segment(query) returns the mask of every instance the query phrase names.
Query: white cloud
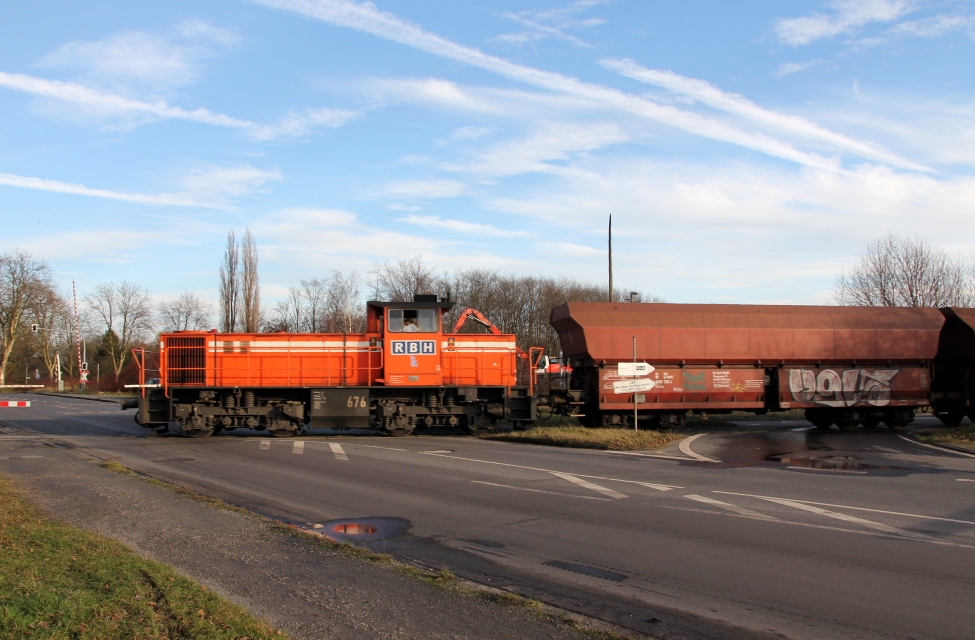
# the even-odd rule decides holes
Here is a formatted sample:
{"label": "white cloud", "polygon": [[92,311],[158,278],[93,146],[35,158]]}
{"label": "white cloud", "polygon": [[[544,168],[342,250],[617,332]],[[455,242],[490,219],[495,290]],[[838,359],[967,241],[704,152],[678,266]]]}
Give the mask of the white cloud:
{"label": "white cloud", "polygon": [[466,187],[462,182],[446,179],[438,180],[418,180],[402,181],[389,184],[381,189],[381,195],[386,198],[412,201],[451,198],[459,196],[465,193]]}
{"label": "white cloud", "polygon": [[260,191],[268,182],[281,180],[281,173],[277,170],[266,170],[247,165],[236,167],[209,167],[193,170],[179,181],[186,193],[191,194],[200,202],[207,202],[216,207],[228,207],[232,200]]}
{"label": "white cloud", "polygon": [[348,269],[358,269],[362,275],[376,260],[395,259],[423,253],[428,254],[438,246],[437,242],[428,238],[393,232],[381,226],[370,226],[361,222],[354,212],[332,209],[298,208],[278,211],[251,225],[255,235],[268,240],[261,242],[262,261],[286,262],[292,272],[297,261],[323,269],[340,268],[344,271]]}
{"label": "white cloud", "polygon": [[808,16],[778,20],[775,26],[775,31],[779,41],[793,46],[806,45],[820,39],[834,37],[838,35],[851,32],[872,22],[891,22],[917,9],[917,3],[910,0],[835,0],[826,5],[835,10],[830,14],[815,12]]}
{"label": "white cloud", "polygon": [[814,60],[799,63],[797,62],[782,63],[776,68],[775,75],[778,77],[782,77],[803,71],[819,63]]}
{"label": "white cloud", "polygon": [[335,128],[340,127],[361,114],[351,110],[322,108],[320,109],[309,109],[299,113],[294,113],[286,117],[278,125],[252,125],[250,132],[255,139],[262,140],[274,139],[282,136],[293,137],[301,137],[321,128]]}
{"label": "white cloud", "polygon": [[463,234],[473,234],[479,236],[506,237],[526,237],[534,234],[524,231],[514,231],[499,229],[491,225],[467,222],[454,219],[445,219],[435,216],[428,216],[410,215],[397,221],[422,227],[445,229]]}
{"label": "white cloud", "polygon": [[147,194],[124,192],[88,187],[84,185],[34,177],[0,173],[0,185],[50,192],[95,197],[151,205],[212,208],[230,208],[233,199],[252,193],[269,181],[281,179],[278,171],[267,171],[249,167],[228,168],[212,167],[193,171],[180,181],[183,191],[175,193]]}
{"label": "white cloud", "polygon": [[975,16],[967,15],[948,15],[942,14],[915,21],[903,22],[894,26],[891,30],[892,33],[917,37],[934,38],[941,37],[957,31],[967,32],[969,36],[975,39]]}
{"label": "white cloud", "polygon": [[476,139],[490,134],[491,130],[483,127],[473,126],[466,126],[454,130],[450,135],[450,139],[455,141]]}
{"label": "white cloud", "polygon": [[817,154],[801,151],[787,143],[761,134],[748,132],[715,120],[604,86],[585,82],[560,74],[518,64],[451,41],[425,30],[390,13],[381,11],[371,3],[357,3],[350,0],[252,0],[256,3],[289,11],[331,24],[351,28],[482,69],[536,87],[598,102],[605,106],[679,129],[688,133],[721,141],[801,164],[834,170],[839,169],[835,162]]}
{"label": "white cloud", "polygon": [[140,117],[182,120],[223,127],[243,130],[259,141],[284,136],[301,136],[319,127],[338,127],[357,116],[358,112],[336,109],[318,109],[290,115],[277,125],[262,125],[249,121],[213,112],[205,108],[187,109],[170,105],[163,101],[146,102],[98,90],[75,83],[49,80],[21,74],[0,71],[0,86],[21,92],[65,102],[78,108],[86,115],[101,118]]}
{"label": "white cloud", "polygon": [[561,123],[545,125],[526,138],[497,144],[479,154],[470,163],[448,166],[452,170],[463,171],[490,177],[510,176],[534,172],[553,173],[562,170],[553,161],[566,161],[576,153],[591,151],[610,145],[627,142],[629,138],[616,124],[590,124]]}
{"label": "white cloud", "polygon": [[218,53],[212,46],[217,45],[221,51],[230,49],[240,41],[240,37],[228,30],[214,26],[197,19],[181,21],[174,28],[177,42],[159,35],[138,31],[121,32],[97,41],[71,41],[38,60],[37,66],[74,70],[82,73],[91,81],[121,85],[127,87],[133,84],[149,86],[159,90],[198,82],[203,70],[201,61]]}
{"label": "white cloud", "polygon": [[839,149],[857,154],[862,157],[898,167],[918,171],[932,171],[932,169],[903,158],[875,144],[857,140],[829,130],[807,119],[763,108],[741,95],[722,91],[705,81],[679,75],[672,72],[644,68],[629,60],[602,60],[603,65],[627,77],[663,88],[720,110],[737,115],[788,133],[827,143]]}

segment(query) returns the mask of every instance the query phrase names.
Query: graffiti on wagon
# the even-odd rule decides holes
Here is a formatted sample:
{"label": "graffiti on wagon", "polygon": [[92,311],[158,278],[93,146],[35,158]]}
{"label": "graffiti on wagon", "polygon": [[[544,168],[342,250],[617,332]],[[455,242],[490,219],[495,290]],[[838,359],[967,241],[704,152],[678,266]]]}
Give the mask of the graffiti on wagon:
{"label": "graffiti on wagon", "polygon": [[824,369],[819,371],[807,369],[790,369],[789,374],[789,387],[793,400],[799,402],[810,402],[831,407],[847,407],[865,403],[873,406],[882,407],[889,405],[892,397],[891,382],[900,371],[899,369],[850,369],[842,370]]}

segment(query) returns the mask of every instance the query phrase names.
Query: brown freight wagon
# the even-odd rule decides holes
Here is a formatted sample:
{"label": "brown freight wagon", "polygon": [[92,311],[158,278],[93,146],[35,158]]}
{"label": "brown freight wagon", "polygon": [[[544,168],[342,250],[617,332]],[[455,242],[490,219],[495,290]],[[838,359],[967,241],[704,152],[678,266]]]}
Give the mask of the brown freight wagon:
{"label": "brown freight wagon", "polygon": [[935,378],[933,383],[931,396],[935,412],[944,424],[951,426],[959,424],[966,415],[975,423],[975,409],[972,404],[972,400],[975,395],[975,309],[953,307],[941,309],[946,319],[935,364]]}
{"label": "brown freight wagon", "polygon": [[[641,418],[663,426],[681,424],[688,412],[719,413],[741,410],[762,413],[772,410],[805,409],[807,419],[822,429],[835,424],[844,429],[884,424],[895,429],[908,425],[918,408],[929,406],[933,367],[944,317],[939,310],[910,308],[594,303],[568,303],[553,309],[551,320],[572,369],[564,406],[588,426],[624,426],[632,423],[635,402]],[[653,388],[637,393],[614,393],[614,383],[623,380],[617,365],[636,360],[651,364]]]}

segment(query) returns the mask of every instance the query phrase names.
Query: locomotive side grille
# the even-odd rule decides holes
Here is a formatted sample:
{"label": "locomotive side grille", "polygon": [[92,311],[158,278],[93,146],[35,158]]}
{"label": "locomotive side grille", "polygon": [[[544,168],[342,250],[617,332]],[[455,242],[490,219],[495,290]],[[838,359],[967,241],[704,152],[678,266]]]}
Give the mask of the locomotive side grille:
{"label": "locomotive side grille", "polygon": [[170,337],[167,342],[167,359],[168,381],[170,385],[191,384],[206,384],[206,354],[204,337]]}

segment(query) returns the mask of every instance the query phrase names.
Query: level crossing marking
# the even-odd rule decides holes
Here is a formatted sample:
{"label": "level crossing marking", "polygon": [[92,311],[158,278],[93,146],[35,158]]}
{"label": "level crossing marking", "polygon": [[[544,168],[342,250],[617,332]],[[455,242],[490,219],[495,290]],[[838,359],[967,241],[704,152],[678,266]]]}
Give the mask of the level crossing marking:
{"label": "level crossing marking", "polygon": [[613,490],[587,481],[572,475],[565,473],[552,471],[551,474],[568,481],[583,487],[610,497],[610,498],[617,499],[627,498],[628,496]]}
{"label": "level crossing marking", "polygon": [[568,494],[528,488],[481,481],[472,480],[471,483],[523,491],[547,494],[574,498],[587,499],[601,501],[611,501],[611,498],[603,498],[592,496],[585,496],[572,494]]}
{"label": "level crossing marking", "polygon": [[719,507],[743,516],[766,520],[779,520],[778,518],[735,505],[710,498],[694,494],[689,494],[682,497],[702,503]]}
{"label": "level crossing marking", "polygon": [[[545,473],[558,473],[551,470],[507,463],[468,458],[456,456],[426,452],[419,452],[423,455],[427,455],[457,460],[468,461],[507,467],[538,471]],[[577,478],[585,478],[641,485],[659,490],[681,489],[685,487],[670,485],[664,485],[648,483],[642,481],[603,477],[576,473],[571,475]]]}
{"label": "level crossing marking", "polygon": [[[786,499],[790,502],[854,510],[891,515],[895,515],[930,520],[957,523],[971,525],[975,525],[975,521],[970,521],[915,514],[844,505],[817,502],[794,499]],[[775,498],[767,496],[731,492],[715,490],[714,493],[771,500],[778,500],[781,498]]]}
{"label": "level crossing marking", "polygon": [[348,461],[348,457],[343,448],[341,444],[336,442],[329,442],[330,448],[334,455],[337,460],[341,460]]}
{"label": "level crossing marking", "polygon": [[696,453],[690,448],[690,444],[695,440],[708,434],[697,434],[686,438],[681,441],[678,446],[679,450],[686,455],[697,460],[707,462],[720,462],[715,460]]}
{"label": "level crossing marking", "polygon": [[262,439],[260,442],[260,447],[258,447],[262,450],[268,450],[270,446],[270,440],[266,439]]}
{"label": "level crossing marking", "polygon": [[31,401],[0,401],[0,407],[31,407]]}
{"label": "level crossing marking", "polygon": [[304,447],[305,441],[295,441],[293,444],[293,454],[304,454]]}

